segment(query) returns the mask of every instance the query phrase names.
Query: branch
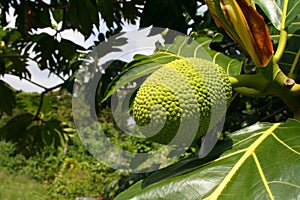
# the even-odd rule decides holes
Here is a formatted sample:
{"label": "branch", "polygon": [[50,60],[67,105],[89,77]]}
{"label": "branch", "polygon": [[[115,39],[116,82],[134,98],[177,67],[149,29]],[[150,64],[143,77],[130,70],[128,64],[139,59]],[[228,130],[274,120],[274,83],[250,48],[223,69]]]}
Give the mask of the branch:
{"label": "branch", "polygon": [[58,5],[60,4],[53,5],[53,4],[48,5],[48,4],[41,0],[37,0],[38,3],[45,8],[49,8],[50,10],[50,8],[59,9],[66,9],[70,7],[71,6],[67,3],[63,4]]}
{"label": "branch", "polygon": [[31,80],[25,77],[23,77],[23,79],[33,84],[34,85],[35,85],[45,90],[47,90],[47,88],[46,87]]}
{"label": "branch", "polygon": [[39,115],[41,111],[43,103],[44,97],[43,99],[45,92],[46,91],[42,92],[40,96],[40,100],[39,104],[38,109],[33,119],[34,120],[40,120]]}
{"label": "branch", "polygon": [[44,92],[46,93],[52,91],[61,87],[65,84],[64,82],[62,83],[57,85],[50,88],[47,88]]}
{"label": "branch", "polygon": [[278,114],[284,110],[287,109],[287,106],[285,106],[281,108],[277,110],[276,110],[267,116],[264,117],[259,120],[260,121],[264,121]]}
{"label": "branch", "polygon": [[2,57],[5,58],[21,58],[30,60],[37,63],[39,62],[35,59],[27,55],[15,54],[3,54]]}
{"label": "branch", "polygon": [[66,81],[61,75],[53,73],[55,74],[55,75],[63,81],[65,82]]}
{"label": "branch", "polygon": [[277,96],[283,100],[288,107],[292,110],[294,114],[294,118],[300,120],[300,84],[295,83],[293,79],[287,77],[280,69],[276,62],[272,62],[274,63],[268,67],[264,68],[260,70],[260,74],[252,74],[240,75],[232,77],[229,77],[229,79],[235,91],[236,91],[243,95],[251,97],[257,97],[265,95],[272,95]]}
{"label": "branch", "polygon": [[30,57],[27,56],[18,54],[3,54],[2,57],[5,58],[22,58],[26,59]]}
{"label": "branch", "polygon": [[43,105],[44,95],[47,93],[60,87],[63,86],[64,83],[60,83],[62,84],[59,84],[50,88],[46,88],[45,91],[42,92],[40,96],[40,100],[39,104],[38,109],[35,115],[34,120],[41,120],[39,117],[39,115],[41,111]]}

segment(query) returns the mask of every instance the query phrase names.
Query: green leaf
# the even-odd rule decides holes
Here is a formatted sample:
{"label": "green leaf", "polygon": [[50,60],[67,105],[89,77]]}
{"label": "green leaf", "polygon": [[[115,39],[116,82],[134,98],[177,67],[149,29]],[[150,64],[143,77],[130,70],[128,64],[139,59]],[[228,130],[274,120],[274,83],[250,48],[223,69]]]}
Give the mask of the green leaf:
{"label": "green leaf", "polygon": [[15,93],[6,83],[1,80],[0,81],[0,117],[2,113],[5,113],[9,115],[12,115],[12,112],[16,104]]}
{"label": "green leaf", "polygon": [[232,148],[213,161],[199,166],[194,171],[178,176],[163,180],[141,190],[142,181],[137,183],[116,197],[115,200],[133,199],[137,200],[144,199],[187,199],[191,200],[196,199],[231,199],[298,199],[300,192],[300,178],[299,173],[300,151],[300,125],[299,121],[293,120],[289,120],[285,123],[281,124],[263,123],[259,123],[230,134],[230,138],[234,141]]}
{"label": "green leaf", "polygon": [[184,11],[179,2],[175,0],[163,0],[165,1],[157,0],[153,0],[149,1],[146,1],[141,15],[140,26],[143,27],[147,27],[152,25],[155,27],[164,27],[179,31],[179,32],[186,33],[186,32],[188,28],[185,17],[183,14]]}
{"label": "green leaf", "polygon": [[297,81],[300,81],[300,59],[299,61],[300,55],[300,50],[298,45],[300,41],[300,38],[298,37],[300,33],[300,30],[293,34],[292,33],[287,43],[287,44],[283,55],[279,61],[278,63],[279,65],[283,70],[290,78],[297,79]]}
{"label": "green leaf", "polygon": [[134,60],[126,65],[123,71],[117,76],[114,79],[110,84],[107,89],[105,93],[104,98],[102,102],[106,101],[113,93],[123,86],[137,79],[150,74],[154,72],[162,66],[162,65],[178,58],[176,56],[166,52],[157,52],[152,55],[148,56],[139,56]]}
{"label": "green leaf", "polygon": [[300,1],[298,0],[255,0],[255,3],[258,4],[270,20],[275,27],[279,30],[282,22],[282,13],[283,9],[284,1],[288,1],[288,6],[285,21],[285,27],[286,27],[291,24],[296,17],[299,13],[300,7]]}
{"label": "green leaf", "polygon": [[21,1],[21,2],[16,8],[15,13],[17,17],[16,20],[16,24],[20,32],[21,32],[25,35],[29,34],[27,32],[32,30],[30,29],[34,29],[50,27],[51,27],[51,23],[49,11],[47,8],[43,7],[43,5],[36,1],[35,2],[29,1]]}
{"label": "green leaf", "polygon": [[28,113],[24,113],[26,114],[22,114],[15,116],[8,121],[0,130],[0,137],[11,141],[16,142],[22,139],[24,135],[23,135],[26,129],[29,127],[33,120],[34,116]]}
{"label": "green leaf", "polygon": [[219,52],[215,51],[210,48],[210,43],[213,42],[220,42],[220,34],[216,34],[213,39],[212,39],[205,35],[201,35],[196,38],[196,40],[206,51],[211,57],[214,63],[219,65],[226,71],[228,75],[233,76],[239,75],[241,72],[241,70],[243,62],[236,59],[234,59]]}
{"label": "green leaf", "polygon": [[52,9],[51,14],[52,12],[53,18],[54,18],[56,22],[61,22],[63,19],[63,9]]}
{"label": "green leaf", "polygon": [[193,157],[181,160],[176,163],[165,168],[159,170],[151,174],[146,178],[143,180],[142,187],[143,188],[170,177],[174,177],[194,170],[195,169],[199,168],[199,166],[209,162],[217,158],[225,151],[232,146],[232,140],[227,137],[222,140],[218,141],[213,149],[207,156],[203,158],[199,158],[198,154],[194,156]]}
{"label": "green leaf", "polygon": [[27,93],[23,93],[21,92],[16,95],[17,99],[16,104],[17,102],[16,108],[20,110],[25,111],[32,114],[33,115],[35,114],[37,109],[38,109],[39,103],[40,94],[38,94],[34,93],[29,96]]}
{"label": "green leaf", "polygon": [[95,2],[90,0],[70,0],[70,6],[68,9],[67,19],[71,22],[75,29],[76,28],[84,35],[86,39],[92,34],[93,25],[99,26],[99,22],[98,11],[97,11]]}
{"label": "green leaf", "polygon": [[43,100],[43,106],[42,104],[41,112],[47,116],[51,116],[55,110],[59,109],[58,108],[58,105],[56,97],[52,95],[44,95]]}
{"label": "green leaf", "polygon": [[3,59],[5,66],[5,73],[8,74],[12,74],[18,76],[20,78],[25,78],[23,77],[29,78],[32,76],[26,67],[26,60],[22,58],[18,57],[12,57],[10,58],[5,58]]}
{"label": "green leaf", "polygon": [[64,130],[62,124],[62,122],[56,119],[51,119],[40,125],[40,134],[41,140],[45,146],[49,146],[53,145],[56,148],[61,147],[65,147],[66,143],[67,145],[68,136],[66,132]]}
{"label": "green leaf", "polygon": [[73,57],[77,55],[77,50],[83,50],[83,48],[76,44],[66,39],[61,39],[60,43],[55,37],[54,37],[45,33],[40,33],[42,34],[32,36],[33,39],[36,43],[33,47],[36,54],[34,58],[36,60],[41,60],[38,64],[41,69],[48,69],[56,74],[61,74],[59,73],[64,72],[64,74],[68,74],[72,72],[67,68],[66,68],[72,59]]}
{"label": "green leaf", "polygon": [[0,28],[0,41],[2,41],[5,36],[9,33],[9,30],[4,30],[1,26]]}
{"label": "green leaf", "polygon": [[211,60],[215,63],[219,65],[230,75],[237,75],[241,72],[242,62],[235,59],[233,59],[211,49],[210,49],[209,45],[213,39],[205,36],[200,36],[195,39],[195,41],[191,41],[191,38],[184,36],[177,36],[172,44],[160,45],[157,49],[153,54],[149,56],[139,55],[135,56],[134,60],[127,64],[120,74],[113,80],[107,89],[105,95],[104,99],[101,101],[103,102],[109,98],[112,94],[123,86],[137,79],[153,73],[163,65],[177,59],[188,57],[193,57],[206,59]]}
{"label": "green leaf", "polygon": [[112,1],[106,0],[99,0],[98,6],[101,13],[101,15],[107,24],[108,27],[113,27],[114,17],[114,5],[110,2]]}

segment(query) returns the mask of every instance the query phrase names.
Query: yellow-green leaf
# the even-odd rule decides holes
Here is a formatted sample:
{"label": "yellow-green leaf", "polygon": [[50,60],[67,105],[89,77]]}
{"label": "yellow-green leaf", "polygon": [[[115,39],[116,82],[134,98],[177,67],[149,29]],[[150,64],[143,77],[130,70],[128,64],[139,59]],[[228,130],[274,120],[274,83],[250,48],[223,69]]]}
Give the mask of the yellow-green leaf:
{"label": "yellow-green leaf", "polygon": [[299,198],[300,192],[300,174],[299,170],[300,162],[300,122],[295,120],[289,120],[285,123],[281,124],[263,123],[259,123],[230,134],[233,144],[232,149],[228,150],[215,160],[201,165],[196,169],[185,174],[170,178],[154,184],[142,189],[142,180],[131,187],[126,191],[117,196],[116,200],[131,199],[139,200],[144,199],[185,199],[192,200],[207,199],[211,200],[216,199],[224,200],[241,199],[295,199]]}
{"label": "yellow-green leaf", "polygon": [[272,23],[274,27],[276,27],[279,31],[281,26],[283,13],[282,14],[284,2],[287,1],[288,5],[287,10],[287,12],[283,21],[284,21],[285,27],[289,26],[294,20],[299,13],[300,5],[300,1],[298,0],[254,0],[256,4],[258,4]]}
{"label": "yellow-green leaf", "polygon": [[162,65],[177,59],[188,57],[201,58],[211,60],[216,64],[220,65],[229,75],[239,75],[241,71],[242,62],[236,59],[231,58],[225,55],[211,49],[209,46],[212,40],[212,39],[207,36],[203,35],[195,36],[191,43],[191,38],[184,36],[178,35],[171,44],[165,44],[164,46],[160,46],[152,55],[147,56],[139,55],[135,56],[135,59],[127,64],[120,74],[114,78],[107,89],[103,101],[107,100],[115,91],[123,86],[128,83],[142,77],[150,74],[159,69]]}

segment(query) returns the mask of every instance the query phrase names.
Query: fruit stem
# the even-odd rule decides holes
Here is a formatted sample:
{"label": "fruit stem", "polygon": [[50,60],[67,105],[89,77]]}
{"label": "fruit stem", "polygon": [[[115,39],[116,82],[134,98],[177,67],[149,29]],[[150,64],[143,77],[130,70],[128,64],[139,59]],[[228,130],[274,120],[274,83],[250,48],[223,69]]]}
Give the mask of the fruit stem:
{"label": "fruit stem", "polygon": [[255,97],[263,95],[263,93],[264,89],[268,86],[269,82],[269,81],[265,79],[262,75],[254,74],[245,74],[236,76],[232,77],[229,77],[229,79],[233,88],[238,92],[246,96]]}
{"label": "fruit stem", "polygon": [[268,95],[273,95],[278,97],[284,101],[287,106],[291,109],[294,114],[294,119],[300,120],[300,84],[298,84],[292,79],[286,76],[280,68],[274,59],[267,67],[258,69],[257,74],[245,74],[232,77],[229,77],[229,79],[235,91],[236,91],[243,95],[251,97],[256,97]]}

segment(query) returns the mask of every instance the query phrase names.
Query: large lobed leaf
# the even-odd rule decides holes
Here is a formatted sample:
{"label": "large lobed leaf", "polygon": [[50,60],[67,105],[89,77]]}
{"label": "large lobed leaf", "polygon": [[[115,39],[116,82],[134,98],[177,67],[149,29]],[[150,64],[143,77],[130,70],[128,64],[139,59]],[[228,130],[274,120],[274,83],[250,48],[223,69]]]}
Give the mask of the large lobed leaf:
{"label": "large lobed leaf", "polygon": [[263,123],[259,123],[230,134],[234,143],[231,149],[222,154],[220,157],[206,164],[201,165],[196,169],[188,173],[161,181],[142,189],[142,180],[117,196],[116,200],[141,199],[186,199],[190,200],[195,199],[273,199],[295,199],[299,198],[300,192],[300,174],[299,170],[300,158],[300,123],[295,120],[289,120],[285,123],[281,124]]}
{"label": "large lobed leaf", "polygon": [[289,26],[294,20],[299,13],[300,7],[300,2],[299,0],[255,0],[255,1],[261,8],[270,20],[275,27],[276,27],[279,31],[281,26],[282,20],[283,6],[285,1],[288,3],[286,17],[283,19],[285,24],[285,27]]}
{"label": "large lobed leaf", "polygon": [[136,55],[134,60],[127,64],[123,70],[111,83],[107,89],[105,96],[103,101],[107,100],[112,94],[123,86],[129,83],[154,72],[162,66],[162,65],[177,59],[189,57],[200,58],[206,59],[210,60],[216,64],[220,65],[229,75],[239,75],[241,71],[242,63],[241,61],[231,58],[219,52],[212,50],[209,46],[212,41],[212,39],[206,36],[202,35],[195,38],[195,41],[191,42],[191,38],[179,35],[175,38],[173,43],[159,46],[155,52],[151,55],[147,56],[141,55]]}

